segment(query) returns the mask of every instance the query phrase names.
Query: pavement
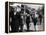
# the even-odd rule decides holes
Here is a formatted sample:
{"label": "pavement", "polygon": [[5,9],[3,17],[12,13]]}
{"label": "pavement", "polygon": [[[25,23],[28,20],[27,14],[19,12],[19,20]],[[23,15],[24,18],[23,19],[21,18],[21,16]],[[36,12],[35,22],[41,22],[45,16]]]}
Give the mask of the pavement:
{"label": "pavement", "polygon": [[[36,25],[36,31],[43,31],[43,24],[42,22],[40,26],[40,24],[39,21]],[[29,25],[29,31],[35,31],[34,25],[32,21]],[[25,30],[27,30],[27,28],[26,23],[23,28],[23,32]]]}

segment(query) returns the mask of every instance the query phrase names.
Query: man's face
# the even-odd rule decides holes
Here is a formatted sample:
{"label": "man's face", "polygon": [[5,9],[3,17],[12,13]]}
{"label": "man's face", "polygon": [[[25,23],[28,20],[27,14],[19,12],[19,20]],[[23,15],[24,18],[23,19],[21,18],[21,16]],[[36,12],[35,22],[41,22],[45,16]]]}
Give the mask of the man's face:
{"label": "man's face", "polygon": [[22,9],[17,7],[17,12],[20,12],[21,10]]}

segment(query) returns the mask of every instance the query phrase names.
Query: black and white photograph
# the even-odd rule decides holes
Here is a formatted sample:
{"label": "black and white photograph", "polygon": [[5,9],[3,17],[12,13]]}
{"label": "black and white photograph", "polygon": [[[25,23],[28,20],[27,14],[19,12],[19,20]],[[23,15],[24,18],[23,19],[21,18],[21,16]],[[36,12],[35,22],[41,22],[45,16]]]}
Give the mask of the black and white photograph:
{"label": "black and white photograph", "polygon": [[5,6],[6,7],[5,11],[6,9],[6,15],[5,15],[7,20],[6,21],[5,25],[6,27],[5,26],[6,30],[4,31],[11,32],[35,32],[44,31],[44,4],[40,3],[28,3],[24,2],[26,3],[22,2],[7,2]]}

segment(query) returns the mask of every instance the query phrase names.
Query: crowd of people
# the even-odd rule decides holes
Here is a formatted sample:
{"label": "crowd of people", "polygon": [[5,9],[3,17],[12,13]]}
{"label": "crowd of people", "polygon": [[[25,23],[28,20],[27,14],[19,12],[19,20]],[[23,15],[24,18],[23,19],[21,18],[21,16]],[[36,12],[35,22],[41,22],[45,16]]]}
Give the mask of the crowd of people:
{"label": "crowd of people", "polygon": [[[20,8],[19,4],[17,7],[17,11],[15,11],[15,8],[11,7],[11,9],[9,13],[10,14],[10,18],[12,18],[12,21],[10,23],[12,33],[13,32],[23,32],[23,27],[26,22],[27,30],[25,31],[29,31],[29,25],[32,21],[34,25],[34,27],[36,29],[36,25],[39,20],[40,24],[41,25],[43,17],[42,14],[41,10],[42,11],[41,9],[38,13],[38,11],[34,9],[31,9],[31,10],[27,8],[28,9],[24,9],[25,6],[23,5],[22,4]],[[31,20],[30,18],[31,16]],[[27,7],[28,7],[28,6],[27,5]],[[35,31],[36,31],[36,30],[35,30]]]}

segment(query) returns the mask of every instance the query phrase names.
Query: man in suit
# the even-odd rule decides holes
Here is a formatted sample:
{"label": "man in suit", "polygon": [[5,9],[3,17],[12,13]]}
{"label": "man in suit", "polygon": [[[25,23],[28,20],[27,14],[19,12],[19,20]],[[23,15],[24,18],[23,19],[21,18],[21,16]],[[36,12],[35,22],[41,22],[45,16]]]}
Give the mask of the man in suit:
{"label": "man in suit", "polygon": [[12,13],[13,14],[12,17],[12,21],[11,26],[12,32],[19,32],[19,26],[21,28],[21,32],[23,27],[22,26],[22,21],[20,13],[21,11],[18,5],[17,12],[14,12],[14,14]]}
{"label": "man in suit", "polygon": [[27,29],[29,32],[29,28],[30,18],[29,11],[30,10],[26,9],[27,16],[26,19]]}

